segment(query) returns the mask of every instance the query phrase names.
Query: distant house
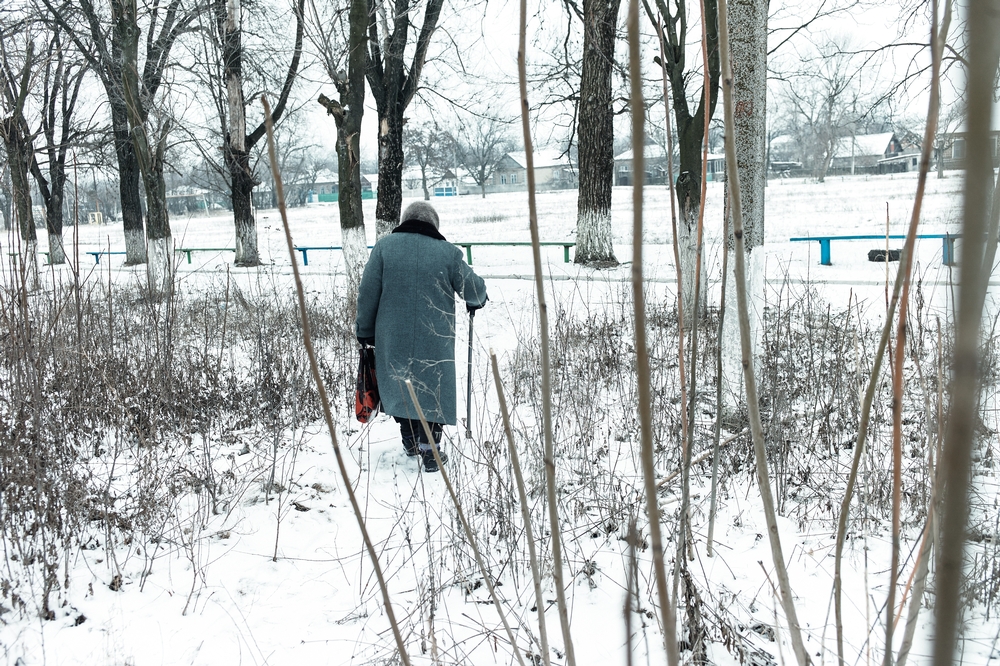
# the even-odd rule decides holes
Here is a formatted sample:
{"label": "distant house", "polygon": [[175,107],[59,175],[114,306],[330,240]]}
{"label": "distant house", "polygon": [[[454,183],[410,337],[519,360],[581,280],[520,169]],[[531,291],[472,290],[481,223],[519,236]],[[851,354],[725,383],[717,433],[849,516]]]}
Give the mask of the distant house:
{"label": "distant house", "polygon": [[[576,167],[568,155],[563,155],[559,151],[542,149],[533,153],[534,178],[536,190],[572,189],[578,186],[578,173]],[[527,157],[525,152],[512,152],[505,155],[499,162],[487,187],[487,192],[525,191],[527,187]]]}
{"label": "distant house", "polygon": [[[221,204],[213,201],[213,193],[208,190],[186,186],[182,186],[169,191],[166,195],[166,202],[169,212],[176,215],[198,213],[207,214],[210,210],[224,208]],[[41,219],[45,220],[43,212]]]}
{"label": "distant house", "polygon": [[[314,182],[306,194],[306,203],[326,203],[337,202],[339,198],[339,176],[336,171],[325,169],[318,172]],[[371,181],[365,175],[361,175],[362,199],[372,199],[375,195]]]}
{"label": "distant house", "polygon": [[[644,147],[643,154],[645,165],[645,184],[663,184],[667,182],[667,170],[666,151],[661,144],[647,142]],[[615,186],[631,186],[634,181],[633,164],[634,154],[631,148],[614,157],[614,178],[613,182]]]}
{"label": "distant house", "polygon": [[[964,122],[954,131],[941,133],[937,142],[940,154],[940,159],[944,159],[944,169],[959,169],[964,168],[968,152],[967,133]],[[1000,118],[995,111],[992,115],[992,121],[990,133],[990,147],[994,167],[1000,166]]]}
{"label": "distant house", "polygon": [[[667,184],[669,175],[665,151],[662,145],[654,143],[646,143],[643,153],[645,165],[645,172],[644,185],[660,185]],[[631,186],[634,182],[633,157],[633,150],[629,149],[615,157],[615,165],[614,186]],[[706,166],[706,182],[721,181],[725,180],[725,155],[709,153]],[[675,180],[679,174],[675,164],[674,174]]]}
{"label": "distant house", "polygon": [[833,153],[830,164],[830,173],[880,173],[880,164],[887,164],[886,160],[893,161],[904,154],[903,146],[893,131],[883,133],[844,137],[838,141]]}

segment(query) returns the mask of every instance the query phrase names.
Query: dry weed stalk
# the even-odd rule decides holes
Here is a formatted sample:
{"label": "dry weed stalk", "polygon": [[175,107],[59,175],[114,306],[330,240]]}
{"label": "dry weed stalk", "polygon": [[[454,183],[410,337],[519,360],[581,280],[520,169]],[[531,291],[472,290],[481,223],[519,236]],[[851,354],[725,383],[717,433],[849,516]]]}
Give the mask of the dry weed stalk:
{"label": "dry weed stalk", "polygon": [[536,551],[534,534],[525,485],[511,427],[509,413],[495,353],[490,349],[490,356],[493,375],[512,467],[516,482],[528,549],[534,587],[536,608],[538,616],[540,645],[544,664],[549,666],[550,660],[547,633],[544,612],[545,605],[542,593],[540,570]]}
{"label": "dry weed stalk", "polygon": [[722,79],[726,134],[725,146],[726,150],[727,181],[730,197],[735,245],[735,281],[739,317],[742,360],[747,403],[763,507],[767,524],[773,562],[780,592],[780,598],[786,617],[793,647],[799,666],[812,663],[803,642],[794,603],[793,595],[782,551],[767,464],[752,355],[747,297],[747,281],[744,249],[742,209],[736,156],[734,128],[733,76],[729,40],[727,0],[718,0],[718,12],[720,49],[723,71]]}
{"label": "dry weed stalk", "polygon": [[367,551],[373,565],[387,615],[403,666],[410,666],[410,660],[394,613],[391,599],[379,559],[365,524],[364,518],[350,479],[336,433],[336,427],[328,395],[320,373],[319,363],[313,346],[303,286],[288,221],[280,172],[276,155],[270,106],[266,98],[261,96],[266,122],[268,152],[274,178],[276,192],[295,283],[304,343],[308,355],[311,370],[321,401],[324,418],[329,431],[340,474]]}
{"label": "dry weed stalk", "polygon": [[540,325],[541,386],[544,441],[544,462],[553,559],[553,576],[567,665],[575,666],[575,655],[570,628],[564,585],[561,537],[557,502],[551,400],[551,371],[549,353],[548,311],[545,298],[540,249],[540,243],[535,196],[534,161],[530,126],[525,55],[526,51],[526,21],[527,13],[526,0],[520,0],[518,66],[522,126],[526,156],[527,187],[534,273]]}
{"label": "dry weed stalk", "polygon": [[[941,54],[950,25],[952,2],[946,0],[944,13],[939,30],[937,23],[937,2],[933,4],[932,39],[932,80],[927,121],[921,155],[918,186],[910,222],[891,298],[888,304],[885,323],[866,390],[852,464],[839,516],[835,550],[834,599],[837,636],[838,664],[844,666],[842,598],[842,560],[850,507],[867,436],[870,415],[882,363],[891,333],[894,313],[902,294],[903,301],[899,322],[900,337],[905,338],[905,312],[913,254],[937,121],[939,108]],[[896,579],[898,572],[899,523],[896,491],[901,483],[901,472],[896,469],[898,460],[894,463],[893,558],[887,613],[885,664],[891,663],[894,603]],[[902,342],[898,342],[897,359],[899,365],[894,383],[894,441],[896,419],[901,419],[902,401],[901,381],[904,350]]]}
{"label": "dry weed stalk", "polygon": [[[475,559],[488,591],[506,632],[516,659],[521,666],[525,666],[524,662],[503,608],[496,594],[492,579],[483,559],[474,534],[462,508],[443,463],[437,446],[431,446],[433,456],[438,466],[439,471],[454,505],[469,545],[472,549]],[[413,388],[411,380],[407,379],[405,383],[424,431],[429,441],[434,443],[435,439],[429,424],[426,419]]]}
{"label": "dry weed stalk", "polygon": [[637,382],[641,440],[641,462],[657,590],[659,599],[664,645],[669,666],[677,666],[679,659],[676,636],[675,613],[667,586],[661,529],[661,519],[656,484],[652,435],[651,384],[649,357],[647,349],[645,300],[643,289],[643,254],[644,118],[645,108],[643,103],[642,90],[638,9],[638,0],[630,0],[627,19],[629,52],[631,103],[633,126],[633,161],[635,177],[633,185],[633,249],[632,278]]}

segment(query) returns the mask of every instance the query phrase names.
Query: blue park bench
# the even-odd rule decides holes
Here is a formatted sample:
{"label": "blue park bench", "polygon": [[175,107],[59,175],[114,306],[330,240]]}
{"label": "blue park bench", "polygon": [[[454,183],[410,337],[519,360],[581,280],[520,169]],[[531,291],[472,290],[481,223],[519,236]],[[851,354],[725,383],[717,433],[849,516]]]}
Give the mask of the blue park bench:
{"label": "blue park bench", "polygon": [[[197,252],[235,252],[235,248],[175,248],[174,252],[185,253],[188,265],[192,263],[192,253]],[[106,255],[125,255],[126,251],[119,251],[101,250],[99,251],[89,251],[85,253],[94,257],[96,263],[100,263],[101,256]]]}
{"label": "blue park bench", "polygon": [[[805,242],[810,241],[819,242],[821,255],[820,265],[831,265],[831,241],[871,240],[906,239],[905,235],[894,234],[888,235],[882,235],[860,235],[795,237],[788,239],[792,242]],[[942,263],[947,266],[955,266],[955,240],[960,239],[961,234],[917,234],[916,239],[940,239],[942,243]]]}
{"label": "blue park bench", "polygon": [[[308,267],[308,251],[328,251],[343,250],[342,246],[295,246],[294,249],[300,252],[302,256],[303,265]],[[375,246],[368,246],[369,250]]]}
{"label": "blue park bench", "polygon": [[[467,261],[469,265],[473,265],[472,246],[531,246],[532,242],[516,242],[496,241],[494,242],[454,242],[455,245],[465,248],[466,252]],[[557,241],[555,242],[540,242],[539,246],[561,246],[564,250],[564,263],[570,263],[570,248],[575,247],[575,242],[569,241]]]}
{"label": "blue park bench", "polygon": [[[473,246],[531,246],[532,242],[453,242],[454,245],[464,248],[466,252],[466,257],[470,266],[473,262],[472,249]],[[303,265],[308,265],[308,251],[323,251],[342,250],[342,246],[296,246],[295,250],[299,251],[302,255]],[[564,263],[570,263],[570,248],[575,247],[575,242],[563,242],[541,242],[540,246],[560,246],[564,248]],[[369,245],[369,250],[373,247]]]}
{"label": "blue park bench", "polygon": [[118,251],[102,250],[100,251],[88,251],[85,253],[93,256],[95,260],[95,264],[99,264],[101,256],[106,255],[124,255],[127,253],[124,251]]}

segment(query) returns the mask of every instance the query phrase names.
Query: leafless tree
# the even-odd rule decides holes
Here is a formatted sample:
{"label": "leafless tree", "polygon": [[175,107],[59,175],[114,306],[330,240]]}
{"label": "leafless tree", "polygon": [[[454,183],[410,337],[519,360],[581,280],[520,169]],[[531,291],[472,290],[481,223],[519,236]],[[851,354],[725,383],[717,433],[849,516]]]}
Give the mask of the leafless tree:
{"label": "leafless tree", "polygon": [[[38,282],[37,237],[32,211],[29,175],[30,167],[34,159],[33,137],[25,117],[25,107],[33,81],[31,76],[32,70],[36,65],[34,51],[34,41],[26,21],[20,18],[0,28],[0,105],[0,137],[3,141],[8,160],[14,217],[19,226],[21,239],[23,243],[22,259],[29,287],[34,288]],[[16,53],[22,58],[19,62],[14,59]]]}
{"label": "leafless tree", "polygon": [[443,177],[444,171],[448,168],[447,157],[450,152],[446,149],[448,137],[436,123],[427,123],[419,125],[404,127],[403,144],[406,150],[407,162],[420,170],[424,200],[430,200],[430,188],[435,186]]}
{"label": "leafless tree", "polygon": [[368,0],[350,0],[346,14],[343,8],[332,8],[324,5],[322,14],[316,3],[310,0],[308,7],[309,17],[308,37],[316,52],[326,74],[336,87],[338,99],[334,100],[322,93],[317,100],[335,120],[337,131],[338,177],[339,183],[338,200],[343,251],[348,278],[349,298],[354,298],[368,256],[361,195],[360,146],[360,134],[364,108],[366,55],[365,42],[367,38],[369,11]]}
{"label": "leafless tree", "polygon": [[460,121],[457,129],[451,132],[451,145],[457,165],[464,169],[480,188],[484,199],[486,195],[486,188],[502,158],[514,147],[510,136],[508,123],[500,119],[483,115],[474,115]]}
{"label": "leafless tree", "polygon": [[[690,39],[687,2],[680,0],[672,7],[664,0],[655,0],[655,11],[647,0],[642,1],[648,19],[655,25],[662,23],[661,36],[665,75],[669,83],[679,157],[676,191],[679,209],[678,239],[683,280],[685,312],[694,312],[695,274],[698,253],[697,240],[697,227],[702,204],[701,195],[702,145],[704,138],[706,113],[711,119],[718,100],[720,68],[718,45],[717,0],[704,0],[703,7],[707,48],[708,77],[697,75],[704,70],[702,57],[689,63],[687,50]],[[689,88],[696,80],[702,82],[692,99]],[[701,284],[706,284],[705,262],[702,262]]]}
{"label": "leafless tree", "polygon": [[[86,61],[67,41],[58,23],[52,23],[42,69],[41,94],[41,137],[44,144],[32,160],[31,169],[46,209],[46,226],[49,242],[49,264],[65,264],[65,253],[62,239],[65,195],[69,149],[85,134],[74,121],[80,90],[88,71]],[[44,164],[39,164],[38,155],[44,155]]]}
{"label": "leafless tree", "polygon": [[401,178],[404,161],[403,152],[403,140],[404,114],[417,91],[430,44],[439,19],[443,0],[426,0],[422,25],[413,50],[412,59],[407,63],[406,52],[410,38],[411,14],[417,12],[409,0],[370,0],[369,9],[367,79],[375,101],[379,120],[379,176],[378,199],[376,206],[376,233],[379,238],[389,233],[399,222],[402,201]]}
{"label": "leafless tree", "polygon": [[852,136],[859,118],[863,113],[862,91],[859,84],[857,63],[854,56],[835,41],[829,41],[817,49],[814,55],[801,59],[801,68],[787,75],[782,97],[790,109],[793,126],[804,151],[805,162],[818,182],[823,182],[838,146],[843,139]]}
{"label": "leafless tree", "polygon": [[[212,0],[212,10],[214,18],[212,48],[220,74],[216,76],[217,86],[213,88],[223,136],[223,159],[229,183],[236,231],[236,250],[235,265],[240,266],[256,266],[260,264],[257,246],[256,222],[253,214],[252,199],[253,188],[260,182],[250,164],[251,151],[265,134],[265,120],[261,121],[251,132],[247,130],[247,103],[244,93],[244,72],[247,55],[243,31],[244,10],[242,0]],[[285,111],[293,85],[297,77],[303,46],[305,0],[295,0],[292,8],[295,24],[294,43],[290,60],[273,109],[272,123],[277,123]]]}
{"label": "leafless tree", "polygon": [[611,196],[614,174],[614,151],[612,77],[615,65],[614,55],[620,0],[584,0],[582,15],[584,32],[579,101],[579,122],[577,132],[577,144],[579,160],[579,183],[575,263],[614,265],[618,263],[614,253],[611,223]]}
{"label": "leafless tree", "polygon": [[[121,210],[126,246],[126,265],[145,263],[147,255],[140,192],[141,168],[130,131],[129,116],[123,84],[126,33],[120,32],[115,10],[122,0],[109,0],[108,5],[95,5],[92,0],[41,0],[51,19],[59,24],[87,60],[105,88],[109,103],[118,169]],[[172,62],[171,51],[178,38],[188,30],[202,8],[193,0],[185,4],[180,0],[169,0],[164,3],[144,4],[129,23],[134,24],[136,33],[129,36],[135,43],[136,66],[142,61],[141,75],[136,68],[137,92],[145,108],[156,98],[167,67]],[[161,237],[164,233],[159,228],[153,232],[155,237]],[[143,58],[138,58],[140,45],[144,49]],[[139,33],[145,34],[145,40],[139,40]]]}

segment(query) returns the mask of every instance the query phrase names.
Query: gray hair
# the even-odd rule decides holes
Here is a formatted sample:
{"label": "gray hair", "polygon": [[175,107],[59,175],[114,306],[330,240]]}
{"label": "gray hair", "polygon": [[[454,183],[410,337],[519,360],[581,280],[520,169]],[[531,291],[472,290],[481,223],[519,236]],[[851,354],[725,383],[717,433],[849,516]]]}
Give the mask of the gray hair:
{"label": "gray hair", "polygon": [[415,201],[408,206],[403,213],[401,218],[401,222],[412,221],[420,221],[430,223],[437,229],[439,228],[439,216],[431,204],[425,201]]}

